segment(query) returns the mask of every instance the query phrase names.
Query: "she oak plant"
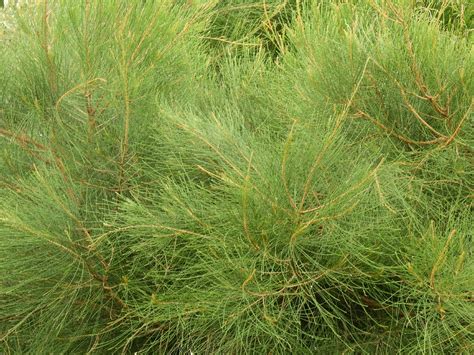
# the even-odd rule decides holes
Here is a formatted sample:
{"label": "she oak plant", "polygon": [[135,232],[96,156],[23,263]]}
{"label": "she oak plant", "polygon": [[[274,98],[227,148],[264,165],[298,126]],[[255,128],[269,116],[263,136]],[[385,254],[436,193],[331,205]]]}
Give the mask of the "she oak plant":
{"label": "she oak plant", "polygon": [[474,135],[473,115],[474,57],[470,24],[466,19],[467,3],[396,1],[148,1],[44,0],[18,9],[12,31],[0,37],[0,339],[1,353],[84,353],[363,354],[470,354],[474,352],[474,263],[473,259]]}

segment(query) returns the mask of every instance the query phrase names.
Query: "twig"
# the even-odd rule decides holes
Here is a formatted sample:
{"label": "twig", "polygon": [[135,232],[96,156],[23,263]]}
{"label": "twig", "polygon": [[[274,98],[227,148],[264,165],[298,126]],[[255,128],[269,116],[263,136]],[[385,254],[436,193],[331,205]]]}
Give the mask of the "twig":
{"label": "twig", "polygon": [[423,75],[421,71],[417,62],[416,57],[413,46],[413,42],[411,40],[408,25],[404,18],[400,12],[396,10],[393,4],[389,0],[388,4],[392,11],[396,14],[398,22],[402,27],[403,31],[404,39],[406,43],[407,50],[410,57],[411,63],[410,67],[412,71],[415,76],[415,82],[417,86],[422,94],[424,99],[428,100],[433,108],[437,112],[445,118],[449,118],[449,106],[443,107],[439,104],[437,100],[441,95],[444,90],[443,88],[435,95],[431,95],[428,90],[428,88],[423,78]]}
{"label": "twig", "polygon": [[5,137],[9,137],[15,139],[21,145],[23,145],[30,144],[41,150],[47,151],[47,147],[40,143],[27,136],[24,134],[16,134],[12,132],[5,129],[0,128],[0,135],[1,135]]}
{"label": "twig", "polygon": [[450,144],[460,132],[462,126],[466,120],[469,115],[472,107],[474,100],[473,98],[469,107],[462,118],[458,124],[458,125],[452,135],[448,138],[444,144],[444,146],[446,146]]}
{"label": "twig", "polygon": [[23,134],[17,135],[10,131],[0,128],[0,136],[12,138],[16,143],[34,158],[39,160],[47,164],[51,164],[51,161],[47,159],[42,157],[36,152],[28,147],[28,145],[32,145],[40,150],[45,151],[47,150],[46,146],[42,145],[31,138]]}
{"label": "twig", "polygon": [[259,250],[260,249],[258,245],[254,239],[252,237],[249,229],[248,220],[248,213],[247,209],[248,205],[248,187],[250,180],[250,171],[252,156],[251,154],[249,161],[247,172],[247,173],[244,179],[244,185],[242,193],[242,205],[243,223],[244,231],[247,239],[254,248],[255,250]]}
{"label": "twig", "polygon": [[369,62],[369,57],[365,63],[360,77],[351,94],[351,96],[344,109],[338,117],[335,125],[333,130],[319,153],[311,167],[306,179],[303,191],[303,195],[300,202],[299,207],[300,213],[303,209],[305,201],[309,192],[309,189],[317,167],[322,159],[327,150],[332,144],[335,137],[341,126],[343,119],[348,112],[354,100],[355,96],[359,89],[361,83],[365,75],[366,70]]}
{"label": "twig", "polygon": [[360,110],[356,112],[356,117],[362,117],[368,120],[391,135],[397,138],[405,143],[412,145],[427,145],[436,144],[441,142],[444,140],[441,136],[435,139],[426,141],[418,141],[412,140],[399,134],[395,132],[378,121],[365,112],[364,112]]}
{"label": "twig", "polygon": [[293,135],[293,132],[297,121],[295,119],[292,125],[287,139],[284,146],[282,162],[281,167],[281,177],[284,187],[286,193],[290,203],[294,210],[298,209],[297,208],[296,204],[289,190],[287,178],[286,173],[286,168],[289,150],[289,149]]}
{"label": "twig", "polygon": [[456,233],[456,229],[453,229],[450,233],[444,246],[442,250],[438,256],[438,258],[432,268],[432,270],[430,276],[430,285],[431,289],[435,290],[435,275],[444,262],[444,260],[448,251],[449,245],[451,242],[453,238]]}

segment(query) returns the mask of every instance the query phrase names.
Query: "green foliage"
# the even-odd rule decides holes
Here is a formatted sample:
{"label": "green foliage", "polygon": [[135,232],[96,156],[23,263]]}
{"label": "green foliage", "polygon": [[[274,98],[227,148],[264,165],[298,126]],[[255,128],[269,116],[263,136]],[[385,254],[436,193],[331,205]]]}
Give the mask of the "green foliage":
{"label": "green foliage", "polygon": [[471,36],[474,29],[474,9],[471,3],[465,0],[434,0],[428,1],[419,1],[418,4],[422,10],[426,11],[438,20],[442,27],[453,32],[464,35]]}
{"label": "green foliage", "polygon": [[225,0],[217,2],[210,12],[209,26],[205,37],[210,43],[211,48],[219,54],[229,52],[237,53],[246,47],[256,51],[263,47],[274,58],[283,52],[286,48],[285,33],[286,27],[291,25],[294,19],[301,10],[304,1],[293,0],[263,1],[246,0],[234,1]]}
{"label": "green foliage", "polygon": [[[452,2],[439,5],[433,16],[434,4],[381,1],[219,1],[61,1],[18,9],[14,30],[2,42],[0,81],[0,335],[3,353],[472,353],[474,349],[473,174],[473,52],[461,18]],[[450,8],[452,21],[439,14]]]}

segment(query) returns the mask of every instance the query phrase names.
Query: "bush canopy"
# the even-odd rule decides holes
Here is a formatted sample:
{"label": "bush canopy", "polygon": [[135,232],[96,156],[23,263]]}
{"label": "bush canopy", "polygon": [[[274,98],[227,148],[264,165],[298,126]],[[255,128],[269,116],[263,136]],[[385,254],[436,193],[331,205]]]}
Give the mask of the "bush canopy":
{"label": "bush canopy", "polygon": [[474,248],[473,243],[474,151],[473,96],[474,88],[473,13],[466,1],[359,1],[249,0],[227,1],[43,1],[19,7],[0,39],[0,345],[2,353],[89,353],[360,354],[474,354]]}

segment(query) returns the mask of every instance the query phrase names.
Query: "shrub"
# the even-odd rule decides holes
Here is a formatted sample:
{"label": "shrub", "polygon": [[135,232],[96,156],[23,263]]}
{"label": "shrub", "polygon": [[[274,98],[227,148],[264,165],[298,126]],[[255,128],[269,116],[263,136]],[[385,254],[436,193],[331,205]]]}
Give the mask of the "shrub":
{"label": "shrub", "polygon": [[[19,9],[15,33],[10,34],[1,55],[0,168],[0,335],[4,352],[75,353],[184,353],[471,353],[474,346],[472,228],[472,120],[473,62],[469,39],[447,30],[438,18],[412,4],[385,2],[241,2],[99,2],[43,1],[41,10]],[[259,41],[252,49],[227,42]]]}

